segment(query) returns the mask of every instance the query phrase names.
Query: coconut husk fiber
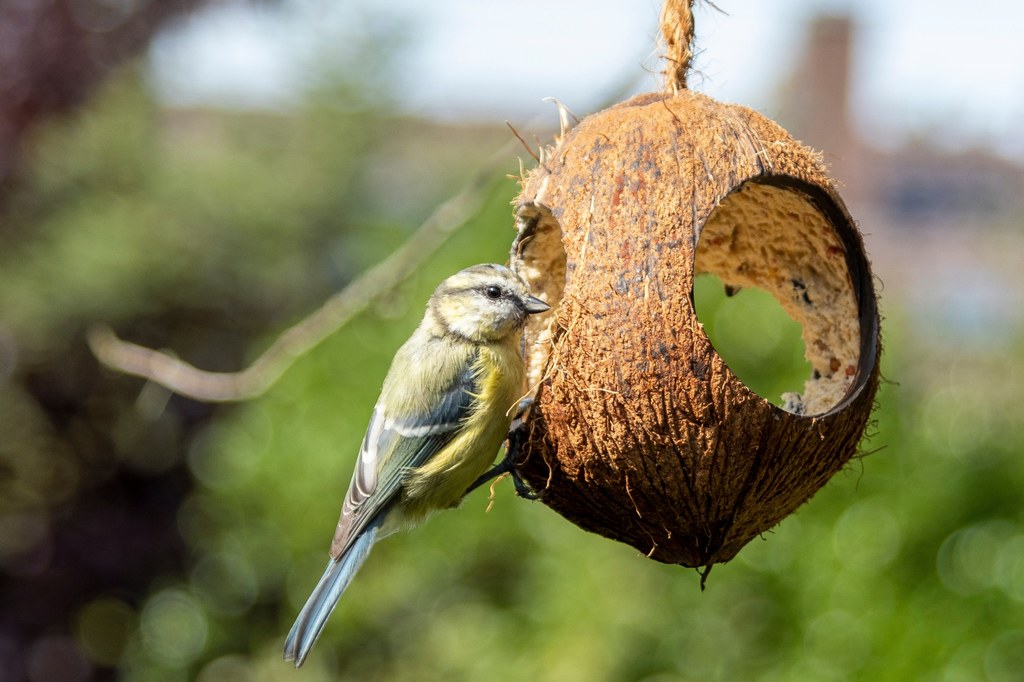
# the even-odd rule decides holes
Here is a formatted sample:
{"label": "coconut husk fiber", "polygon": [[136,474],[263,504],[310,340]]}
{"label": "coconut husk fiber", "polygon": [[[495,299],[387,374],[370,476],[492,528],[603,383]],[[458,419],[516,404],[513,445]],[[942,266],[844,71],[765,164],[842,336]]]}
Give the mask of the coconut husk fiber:
{"label": "coconut husk fiber", "polygon": [[[655,560],[697,567],[730,560],[750,539],[771,528],[806,501],[854,456],[870,416],[878,380],[879,338],[876,299],[861,237],[817,154],[796,141],[778,125],[746,107],[724,104],[682,88],[641,95],[586,118],[561,136],[526,177],[516,205],[517,233],[511,259],[513,267],[553,308],[530,323],[524,335],[529,394],[535,398],[517,468],[546,504],[580,527],[631,545]],[[806,355],[813,368],[801,394],[790,394],[781,408],[750,390],[717,354],[697,317],[693,300],[694,276],[711,271],[727,284],[758,287],[771,293],[803,328]]]}

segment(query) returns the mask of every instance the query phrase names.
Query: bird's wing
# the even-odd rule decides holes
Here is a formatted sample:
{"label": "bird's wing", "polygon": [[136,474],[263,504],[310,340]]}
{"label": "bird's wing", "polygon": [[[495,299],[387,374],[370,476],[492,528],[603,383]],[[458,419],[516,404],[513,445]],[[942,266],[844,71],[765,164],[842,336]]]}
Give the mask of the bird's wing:
{"label": "bird's wing", "polygon": [[468,415],[477,390],[478,374],[472,363],[468,363],[453,379],[443,392],[441,399],[427,410],[420,410],[398,415],[388,415],[380,403],[375,407],[355,465],[355,470],[342,509],[330,554],[336,559],[344,552],[369,522],[395,498],[408,471],[422,465],[452,440]]}

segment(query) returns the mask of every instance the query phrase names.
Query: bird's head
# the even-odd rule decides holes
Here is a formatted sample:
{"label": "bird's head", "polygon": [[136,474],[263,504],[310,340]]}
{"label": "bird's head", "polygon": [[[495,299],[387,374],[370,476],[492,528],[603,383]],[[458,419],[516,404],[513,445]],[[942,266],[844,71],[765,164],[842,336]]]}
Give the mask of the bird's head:
{"label": "bird's head", "polygon": [[475,342],[493,342],[503,340],[522,329],[528,315],[546,311],[550,308],[545,302],[531,295],[526,285],[508,268],[493,263],[470,267],[457,273],[440,284],[431,297],[428,309],[433,315],[437,323],[447,331]]}

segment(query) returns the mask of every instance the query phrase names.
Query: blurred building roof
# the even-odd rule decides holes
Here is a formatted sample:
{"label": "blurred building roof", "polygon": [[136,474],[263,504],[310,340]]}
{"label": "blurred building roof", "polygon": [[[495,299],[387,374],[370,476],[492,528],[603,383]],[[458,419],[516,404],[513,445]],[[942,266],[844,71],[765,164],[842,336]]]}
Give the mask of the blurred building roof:
{"label": "blurred building roof", "polygon": [[850,107],[851,67],[857,27],[849,16],[820,16],[811,23],[805,50],[784,89],[783,120],[793,134],[807,144],[821,150],[841,188],[842,194],[855,215],[865,211],[881,222],[872,230],[961,227],[973,229],[1010,224],[1024,209],[1024,168],[988,149],[951,150],[941,128],[921,135],[893,149],[882,149],[858,134]]}

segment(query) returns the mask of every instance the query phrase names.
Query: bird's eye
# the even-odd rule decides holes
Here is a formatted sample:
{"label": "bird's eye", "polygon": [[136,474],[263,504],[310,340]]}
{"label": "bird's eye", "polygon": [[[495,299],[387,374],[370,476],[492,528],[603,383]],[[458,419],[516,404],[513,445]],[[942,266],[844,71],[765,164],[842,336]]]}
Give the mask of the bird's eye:
{"label": "bird's eye", "polygon": [[488,298],[495,300],[500,298],[502,293],[501,288],[497,286],[490,286],[486,288],[485,293]]}

